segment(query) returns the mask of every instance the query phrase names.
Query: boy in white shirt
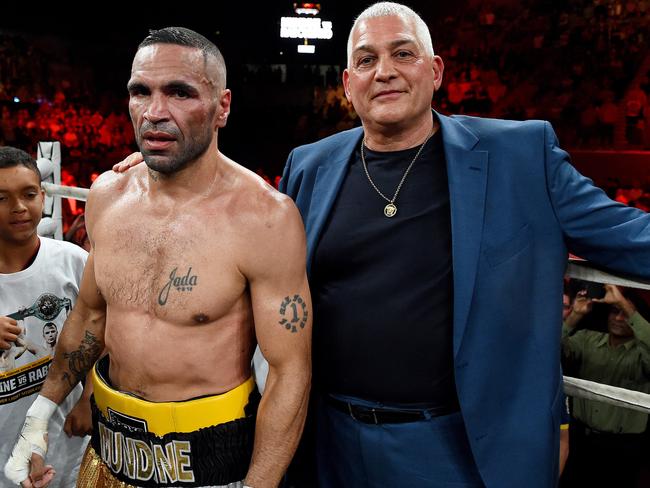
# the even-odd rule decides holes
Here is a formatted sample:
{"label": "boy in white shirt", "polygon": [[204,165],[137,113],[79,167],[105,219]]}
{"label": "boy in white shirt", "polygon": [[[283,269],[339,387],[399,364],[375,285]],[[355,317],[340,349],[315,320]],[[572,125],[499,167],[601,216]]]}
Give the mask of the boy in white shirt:
{"label": "boy in white shirt", "polygon": [[[0,466],[4,466],[10,455],[28,410],[36,397],[47,374],[54,352],[56,337],[77,297],[87,253],[79,247],[67,242],[39,237],[36,230],[42,216],[44,197],[40,184],[41,176],[34,159],[22,150],[10,147],[0,147],[0,430],[2,434],[0,442]],[[49,488],[74,487],[80,462],[87,440],[84,436],[91,427],[89,399],[90,392],[83,392],[80,382],[55,412],[49,425],[49,445],[47,460],[59,467],[59,474]],[[7,486],[9,481],[0,474],[0,486]]]}

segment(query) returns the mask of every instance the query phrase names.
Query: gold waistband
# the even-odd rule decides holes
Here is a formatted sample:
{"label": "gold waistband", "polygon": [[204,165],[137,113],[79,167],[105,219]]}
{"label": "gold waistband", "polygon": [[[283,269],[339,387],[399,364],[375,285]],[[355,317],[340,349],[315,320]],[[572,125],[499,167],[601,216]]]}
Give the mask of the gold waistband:
{"label": "gold waistband", "polygon": [[108,385],[97,371],[97,364],[92,370],[93,395],[96,405],[106,419],[111,419],[115,414],[111,415],[109,410],[135,420],[146,421],[147,430],[160,437],[171,432],[181,432],[186,433],[193,432],[199,429],[225,423],[245,416],[244,407],[248,404],[249,396],[255,387],[255,383],[253,377],[226,393],[187,401],[175,402],[150,402],[115,390]]}
{"label": "gold waistband", "polygon": [[117,479],[100,457],[89,444],[82,459],[76,484],[76,488],[137,488],[132,485]]}

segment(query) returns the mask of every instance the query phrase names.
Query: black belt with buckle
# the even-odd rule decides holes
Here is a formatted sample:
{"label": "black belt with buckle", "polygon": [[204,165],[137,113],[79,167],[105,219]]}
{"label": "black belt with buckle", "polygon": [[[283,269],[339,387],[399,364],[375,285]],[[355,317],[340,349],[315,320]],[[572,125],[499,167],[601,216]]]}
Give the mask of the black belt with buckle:
{"label": "black belt with buckle", "polygon": [[372,424],[406,423],[424,420],[428,418],[446,415],[456,412],[460,409],[457,401],[447,405],[419,410],[402,410],[377,408],[355,405],[345,401],[337,399],[329,395],[325,395],[326,401],[329,405],[338,410],[349,415],[354,419],[363,423]]}

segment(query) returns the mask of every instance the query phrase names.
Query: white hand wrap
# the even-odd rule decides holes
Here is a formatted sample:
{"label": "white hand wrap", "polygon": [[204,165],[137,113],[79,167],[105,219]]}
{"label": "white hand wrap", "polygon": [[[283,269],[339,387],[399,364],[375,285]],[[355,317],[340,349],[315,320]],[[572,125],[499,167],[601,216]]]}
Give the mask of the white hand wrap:
{"label": "white hand wrap", "polygon": [[4,468],[5,476],[14,483],[19,484],[24,481],[29,477],[30,471],[31,456],[34,452],[39,455],[44,459],[47,452],[47,443],[45,439],[47,434],[49,420],[58,405],[45,397],[39,395],[29,409],[21,433],[9,459]]}

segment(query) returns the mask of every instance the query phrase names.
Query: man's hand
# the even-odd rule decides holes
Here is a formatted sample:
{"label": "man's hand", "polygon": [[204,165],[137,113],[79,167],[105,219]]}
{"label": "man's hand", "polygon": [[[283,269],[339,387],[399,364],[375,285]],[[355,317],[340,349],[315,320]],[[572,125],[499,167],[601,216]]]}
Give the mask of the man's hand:
{"label": "man's hand", "polygon": [[22,331],[22,329],[17,325],[17,321],[8,317],[0,316],[0,349],[7,350],[11,348],[13,344],[18,338]]}
{"label": "man's hand", "polygon": [[92,414],[89,400],[83,396],[82,396],[66,418],[64,426],[64,430],[68,437],[75,436],[83,437],[92,433]]}
{"label": "man's hand", "polygon": [[45,465],[43,458],[37,454],[33,453],[31,457],[31,469],[29,478],[21,483],[22,488],[46,488],[52,480],[56,473],[52,465]]}
{"label": "man's hand", "polygon": [[25,420],[22,430],[10,457],[4,467],[5,477],[17,484],[21,484],[24,488],[41,487],[47,486],[55,474],[52,466],[44,466],[44,458],[47,452],[47,429],[48,421],[29,416]]}
{"label": "man's hand", "polygon": [[636,307],[628,300],[624,297],[619,287],[611,284],[605,284],[604,286],[606,293],[602,299],[594,299],[593,302],[602,303],[614,306],[623,311],[628,318],[636,312]]}
{"label": "man's hand", "polygon": [[586,296],[586,290],[580,290],[577,294],[573,302],[571,311],[564,321],[564,324],[571,329],[577,326],[577,325],[584,317],[587,314],[591,311],[594,301]]}
{"label": "man's hand", "polygon": [[135,152],[137,153],[133,153],[120,162],[114,165],[112,169],[115,172],[125,172],[132,167],[137,165],[144,161],[143,155],[139,152]]}
{"label": "man's hand", "polygon": [[586,296],[586,290],[580,290],[577,294],[574,300],[572,308],[572,313],[575,313],[581,316],[585,315],[591,311],[593,306],[593,300]]}

